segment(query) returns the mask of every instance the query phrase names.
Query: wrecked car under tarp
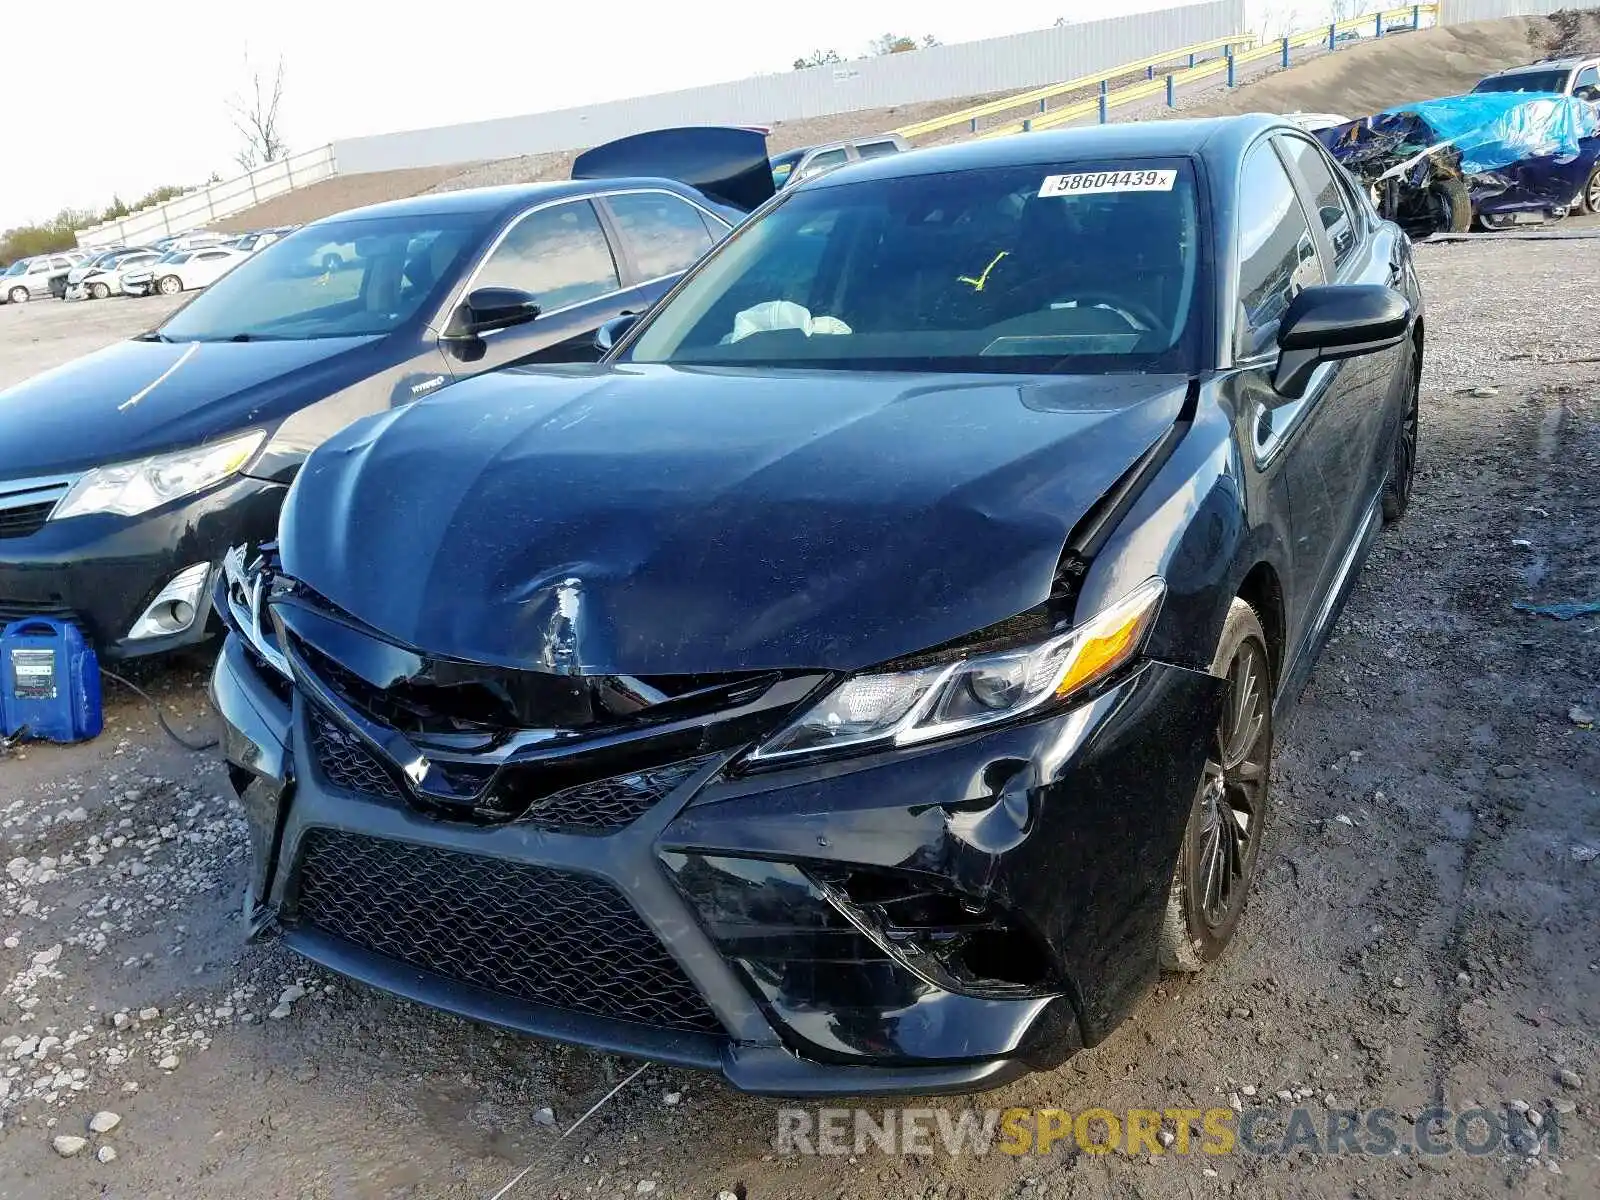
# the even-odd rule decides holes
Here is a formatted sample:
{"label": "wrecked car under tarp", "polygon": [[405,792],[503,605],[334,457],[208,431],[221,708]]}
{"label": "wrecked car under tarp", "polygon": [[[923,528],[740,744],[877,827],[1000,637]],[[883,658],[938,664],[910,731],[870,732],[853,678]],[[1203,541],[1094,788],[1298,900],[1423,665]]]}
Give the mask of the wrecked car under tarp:
{"label": "wrecked car under tarp", "polygon": [[1414,237],[1467,230],[1475,217],[1487,228],[1563,217],[1583,191],[1600,158],[1596,112],[1592,105],[1568,96],[1515,93],[1489,93],[1440,98],[1403,106],[1315,132],[1337,160],[1371,189],[1380,213],[1402,225]]}

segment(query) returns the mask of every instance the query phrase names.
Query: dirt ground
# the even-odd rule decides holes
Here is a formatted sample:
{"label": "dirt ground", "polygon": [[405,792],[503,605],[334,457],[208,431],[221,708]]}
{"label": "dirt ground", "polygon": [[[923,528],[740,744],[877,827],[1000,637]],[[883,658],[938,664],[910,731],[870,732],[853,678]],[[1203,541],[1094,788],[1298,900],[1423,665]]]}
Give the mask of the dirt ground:
{"label": "dirt ground", "polygon": [[[246,854],[242,817],[213,754],[191,754],[164,738],[143,703],[112,687],[105,735],[85,748],[25,747],[0,762],[0,1199],[92,1197],[257,1200],[537,1197],[958,1200],[1090,1197],[1387,1197],[1594,1196],[1600,1193],[1595,1099],[1600,1057],[1600,615],[1563,621],[1517,611],[1511,603],[1600,597],[1600,365],[1588,321],[1600,241],[1475,239],[1418,248],[1429,305],[1420,474],[1411,515],[1382,536],[1278,755],[1274,811],[1256,894],[1235,949],[1206,975],[1166,982],[1105,1045],[987,1097],[923,1102],[934,1107],[1212,1108],[1394,1109],[1403,1145],[1424,1108],[1529,1105],[1540,1120],[1491,1154],[1259,1157],[1252,1154],[887,1156],[809,1158],[775,1153],[777,1102],[737,1096],[711,1076],[653,1067],[567,1140],[558,1136],[635,1064],[477,1027],[324,975],[272,943],[246,945],[236,917]],[[0,307],[0,386],[153,322],[160,300]],[[191,740],[208,730],[204,661],[193,659],[137,673]],[[61,1135],[88,1139],[71,1158],[52,1148]],[[88,1131],[101,1110],[121,1118],[109,1133]]]}

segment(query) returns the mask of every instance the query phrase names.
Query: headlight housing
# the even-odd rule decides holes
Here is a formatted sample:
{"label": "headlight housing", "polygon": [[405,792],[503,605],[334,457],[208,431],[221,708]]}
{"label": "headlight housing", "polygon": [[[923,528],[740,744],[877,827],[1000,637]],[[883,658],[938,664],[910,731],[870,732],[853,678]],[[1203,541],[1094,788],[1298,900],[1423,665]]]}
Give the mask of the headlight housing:
{"label": "headlight housing", "polygon": [[810,756],[828,756],[841,751],[911,745],[1008,721],[1080,692],[1111,674],[1140,654],[1165,595],[1164,581],[1154,577],[1083,624],[1039,643],[902,672],[860,674],[846,679],[752,753],[747,760],[754,766],[783,763]]}
{"label": "headlight housing", "polygon": [[94,513],[135,516],[211,486],[237,473],[253,458],[265,439],[265,432],[258,430],[200,447],[157,456],[130,463],[92,469],[82,476],[58,505],[49,519],[58,520]]}

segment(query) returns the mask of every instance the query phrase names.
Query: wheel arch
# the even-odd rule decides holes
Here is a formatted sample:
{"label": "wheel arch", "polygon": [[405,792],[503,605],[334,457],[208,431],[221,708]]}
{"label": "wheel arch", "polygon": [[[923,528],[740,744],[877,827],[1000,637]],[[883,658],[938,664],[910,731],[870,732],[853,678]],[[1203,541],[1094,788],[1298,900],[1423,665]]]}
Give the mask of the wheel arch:
{"label": "wheel arch", "polygon": [[1287,634],[1282,584],[1277,570],[1269,561],[1262,559],[1257,561],[1246,573],[1234,595],[1254,608],[1265,634],[1274,687],[1282,681],[1286,662]]}

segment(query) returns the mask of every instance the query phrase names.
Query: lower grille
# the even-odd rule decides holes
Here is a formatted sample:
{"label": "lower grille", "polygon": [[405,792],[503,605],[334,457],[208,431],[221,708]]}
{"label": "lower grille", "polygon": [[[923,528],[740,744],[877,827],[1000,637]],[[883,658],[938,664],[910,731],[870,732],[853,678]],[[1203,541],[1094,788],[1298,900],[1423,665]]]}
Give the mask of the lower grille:
{"label": "lower grille", "polygon": [[305,924],[411,966],[513,998],[594,1016],[695,1033],[716,1034],[723,1030],[701,995],[622,895],[600,879],[570,872],[316,828],[305,835],[294,903],[284,916],[285,925]]}
{"label": "lower grille", "polygon": [[56,500],[12,508],[0,509],[0,539],[11,539],[31,536],[43,528],[50,514],[56,506]]}
{"label": "lower grille", "polygon": [[0,599],[0,627],[16,621],[38,618],[47,618],[68,622],[84,629],[80,616],[73,610],[57,603],[41,602],[11,601]]}
{"label": "lower grille", "polygon": [[391,775],[368,748],[354,735],[341,728],[314,706],[308,706],[313,755],[323,776],[334,786],[345,790],[397,800],[402,799],[403,794]]}

